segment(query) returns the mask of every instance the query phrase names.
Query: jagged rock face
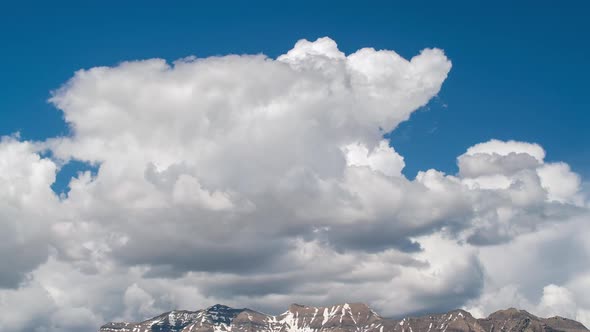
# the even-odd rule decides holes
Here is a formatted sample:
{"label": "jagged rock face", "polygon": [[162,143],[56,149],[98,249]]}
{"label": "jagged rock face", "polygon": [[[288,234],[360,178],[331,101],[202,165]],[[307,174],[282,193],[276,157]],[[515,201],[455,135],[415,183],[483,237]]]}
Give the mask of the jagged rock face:
{"label": "jagged rock face", "polygon": [[554,332],[558,331],[575,332],[588,331],[581,323],[568,319],[560,317],[545,318],[541,318],[531,314],[526,311],[511,308],[506,310],[502,310],[492,313],[489,317],[479,320],[480,325],[488,332]]}
{"label": "jagged rock face", "polygon": [[490,332],[485,330],[478,324],[478,320],[474,318],[471,314],[463,310],[455,310],[444,314],[440,314],[411,318],[404,318],[396,324],[393,331],[398,332],[459,332]]}
{"label": "jagged rock face", "polygon": [[361,303],[347,303],[328,307],[313,307],[294,304],[283,314],[276,316],[268,315],[248,309],[235,309],[221,305],[216,305],[200,311],[172,311],[139,323],[109,323],[100,328],[100,332],[559,332],[589,332],[580,322],[559,317],[554,317],[546,319],[537,317],[523,310],[511,309],[498,311],[483,319],[477,319],[464,310],[455,310],[447,313],[406,318],[400,320],[386,319],[378,315],[366,305]]}
{"label": "jagged rock face", "polygon": [[248,309],[235,309],[221,305],[215,305],[204,310],[194,311],[176,311],[168,312],[145,321],[138,323],[109,323],[101,327],[100,331],[119,332],[185,332],[192,331],[197,332],[226,331],[230,331],[230,326],[235,317]]}
{"label": "jagged rock face", "polygon": [[333,306],[329,307],[311,307],[294,304],[290,306],[289,310],[277,317],[278,321],[283,322],[288,331],[305,329],[330,331],[340,329],[346,330],[358,327],[367,327],[373,323],[377,323],[384,320],[364,304],[353,303]]}

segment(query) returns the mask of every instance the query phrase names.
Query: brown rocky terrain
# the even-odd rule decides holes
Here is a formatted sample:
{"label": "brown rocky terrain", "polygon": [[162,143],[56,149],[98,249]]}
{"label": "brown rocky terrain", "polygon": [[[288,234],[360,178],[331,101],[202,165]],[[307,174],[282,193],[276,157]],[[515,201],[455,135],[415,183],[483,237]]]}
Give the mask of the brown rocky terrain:
{"label": "brown rocky terrain", "polygon": [[454,310],[446,313],[396,319],[389,319],[381,317],[366,305],[361,303],[346,303],[327,307],[316,307],[294,304],[285,312],[277,316],[269,315],[248,309],[236,309],[221,305],[215,305],[206,309],[195,311],[171,311],[139,323],[108,323],[100,328],[100,332],[559,332],[589,332],[587,328],[579,322],[561,317],[541,318],[524,311],[512,308],[495,312],[486,318],[476,319],[469,312],[462,310]]}

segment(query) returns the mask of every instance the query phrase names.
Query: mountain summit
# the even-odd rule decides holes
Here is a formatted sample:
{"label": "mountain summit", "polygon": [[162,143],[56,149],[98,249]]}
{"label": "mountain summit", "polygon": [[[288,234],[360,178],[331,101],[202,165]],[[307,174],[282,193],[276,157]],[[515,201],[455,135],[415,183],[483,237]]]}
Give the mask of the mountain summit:
{"label": "mountain summit", "polygon": [[248,309],[236,309],[218,304],[202,310],[194,311],[181,310],[168,312],[139,323],[109,323],[101,327],[99,332],[560,332],[589,332],[587,328],[579,322],[560,317],[540,318],[525,311],[512,308],[495,312],[486,318],[476,319],[469,312],[462,310],[454,310],[447,313],[404,318],[400,320],[382,318],[364,303],[346,303],[325,307],[317,307],[293,304],[283,313],[277,316],[269,315]]}

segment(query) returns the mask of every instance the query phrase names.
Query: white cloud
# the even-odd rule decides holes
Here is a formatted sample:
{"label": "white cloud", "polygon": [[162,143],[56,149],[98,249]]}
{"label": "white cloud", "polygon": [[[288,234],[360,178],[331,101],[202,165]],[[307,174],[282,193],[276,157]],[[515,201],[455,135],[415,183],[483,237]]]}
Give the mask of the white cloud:
{"label": "white cloud", "polygon": [[[20,295],[35,299],[44,306],[15,305],[9,318],[0,318],[0,330],[94,330],[100,320],[137,319],[172,308],[199,308],[215,302],[275,311],[289,302],[320,304],[343,301],[367,301],[387,316],[470,305],[481,312],[517,299],[519,304],[543,303],[544,313],[570,311],[571,303],[556,303],[550,283],[568,290],[580,316],[590,305],[575,295],[586,279],[571,279],[586,272],[564,265],[562,272],[549,273],[539,257],[530,254],[532,243],[544,243],[548,252],[562,241],[547,235],[549,229],[560,235],[587,215],[579,177],[564,163],[545,163],[545,152],[538,144],[493,140],[473,146],[458,158],[459,174],[451,175],[432,169],[420,172],[414,181],[403,177],[404,159],[382,138],[438,93],[452,65],[440,49],[426,49],[408,61],[392,51],[366,48],[345,56],[330,38],[298,42],[292,50],[274,60],[261,55],[235,55],[205,58],[187,58],[169,64],[159,58],[79,71],[51,99],[72,129],[72,135],[34,143],[6,137],[0,144],[0,222],[7,263],[0,270],[0,311],[5,312]],[[71,179],[69,195],[60,199],[49,189],[61,164],[75,158],[98,166],[96,174],[84,172]],[[579,257],[586,257],[590,249],[572,241]],[[497,264],[504,261],[515,273],[506,273]],[[517,285],[522,275],[528,275],[529,286]],[[40,150],[49,150],[52,157],[41,157]],[[506,300],[494,302],[499,291]],[[509,259],[498,259],[505,252]]]}
{"label": "white cloud", "polygon": [[590,325],[588,311],[590,304],[587,291],[590,280],[590,269],[586,263],[590,257],[590,252],[587,242],[590,232],[589,215],[586,213],[580,216],[566,219],[521,236],[510,243],[479,248],[479,258],[486,270],[486,286],[480,297],[474,299],[467,304],[466,308],[485,314],[511,306],[516,306],[528,310],[534,314],[542,316],[550,316],[559,315],[578,320],[587,326]]}
{"label": "white cloud", "polygon": [[561,287],[553,284],[549,284],[543,288],[543,294],[539,304],[541,311],[542,311],[551,315],[558,315],[566,317],[576,317],[576,304],[572,292],[565,287]]}
{"label": "white cloud", "polygon": [[405,166],[403,157],[396,153],[394,149],[388,145],[387,141],[383,140],[370,153],[366,146],[359,144],[352,144],[345,147],[344,149],[348,166],[368,166],[374,171],[378,171],[389,176],[401,176],[401,172]]}
{"label": "white cloud", "polygon": [[48,248],[46,239],[49,226],[53,220],[46,218],[56,212],[58,200],[49,186],[54,182],[57,166],[54,162],[47,158],[42,158],[36,153],[34,145],[28,142],[20,142],[17,137],[3,137],[0,141],[0,259],[5,267],[0,268],[0,287],[16,287],[25,274],[45,260],[48,253]]}
{"label": "white cloud", "polygon": [[127,320],[132,320],[136,317],[148,317],[157,315],[163,312],[158,312],[158,309],[154,307],[155,299],[150,294],[140,287],[135,282],[125,290],[123,297],[123,301],[125,305],[125,312],[123,317]]}
{"label": "white cloud", "polygon": [[466,155],[487,154],[497,154],[501,156],[508,156],[512,154],[526,154],[532,156],[541,163],[545,157],[545,152],[543,148],[537,144],[524,142],[512,141],[502,141],[493,139],[484,143],[480,143],[468,148]]}
{"label": "white cloud", "polygon": [[172,196],[173,201],[176,203],[190,205],[196,205],[205,209],[220,210],[231,209],[233,205],[229,194],[220,191],[210,192],[203,189],[197,179],[193,176],[182,174],[178,178],[174,185]]}
{"label": "white cloud", "polygon": [[581,179],[577,174],[571,171],[569,165],[561,162],[559,163],[552,163],[546,164],[541,167],[537,171],[541,181],[541,184],[548,194],[548,199],[560,202],[568,202],[579,205],[583,205],[583,198],[580,193],[581,187]]}

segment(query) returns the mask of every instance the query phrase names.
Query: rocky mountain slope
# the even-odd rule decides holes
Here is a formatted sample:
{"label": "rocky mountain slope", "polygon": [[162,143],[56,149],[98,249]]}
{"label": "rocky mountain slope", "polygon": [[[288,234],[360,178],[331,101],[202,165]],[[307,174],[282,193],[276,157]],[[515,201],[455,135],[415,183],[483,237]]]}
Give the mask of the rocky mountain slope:
{"label": "rocky mountain slope", "polygon": [[100,328],[100,332],[559,332],[589,332],[581,323],[561,317],[543,318],[535,316],[523,310],[511,309],[497,311],[486,318],[476,319],[469,312],[462,310],[454,310],[447,313],[405,318],[399,320],[383,318],[363,303],[347,303],[328,307],[313,307],[294,304],[285,312],[277,316],[269,315],[247,309],[236,309],[221,305],[215,305],[204,310],[192,311],[172,311],[138,323],[108,323]]}

